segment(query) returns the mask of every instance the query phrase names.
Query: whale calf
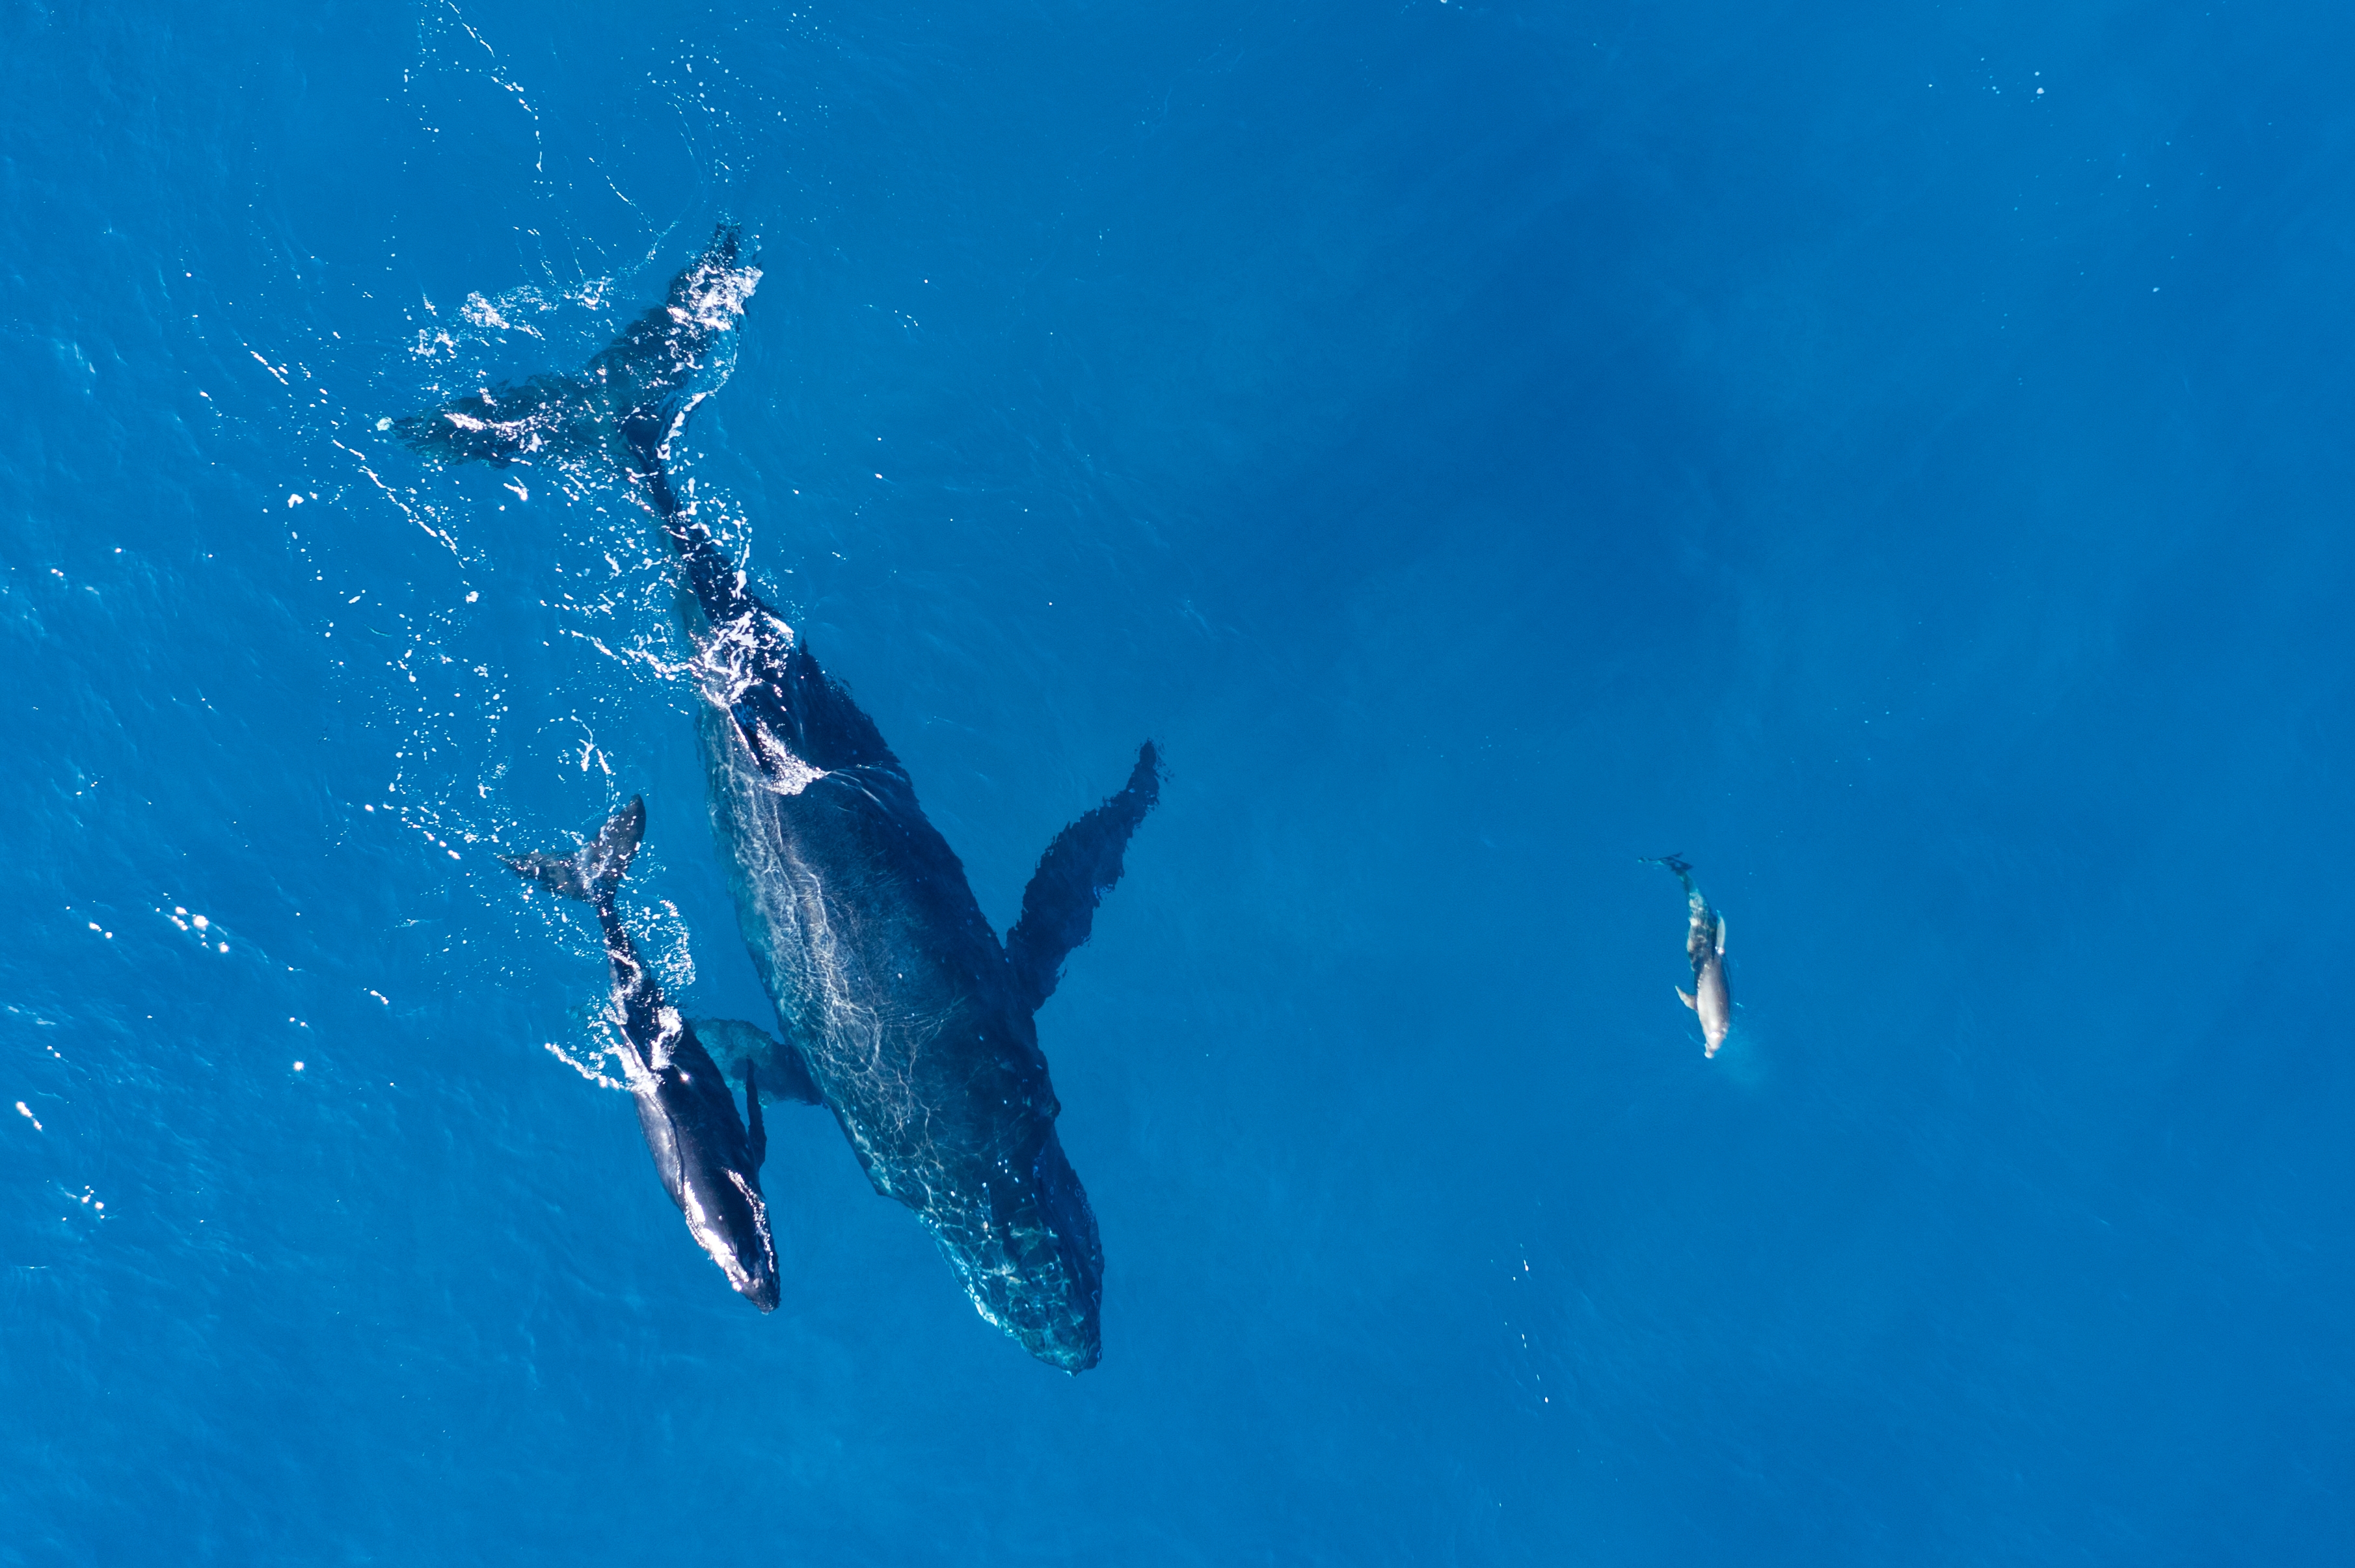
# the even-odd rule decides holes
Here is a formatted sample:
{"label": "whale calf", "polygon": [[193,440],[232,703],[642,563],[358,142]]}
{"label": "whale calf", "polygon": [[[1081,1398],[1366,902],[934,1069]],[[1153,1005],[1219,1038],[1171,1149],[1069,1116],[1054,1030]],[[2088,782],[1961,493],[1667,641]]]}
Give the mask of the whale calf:
{"label": "whale calf", "polygon": [[1676,992],[1684,1004],[1697,1014],[1704,1033],[1705,1055],[1713,1058],[1730,1032],[1732,1004],[1724,963],[1725,922],[1693,882],[1690,864],[1676,854],[1646,863],[1661,864],[1678,876],[1687,894],[1689,915],[1687,951],[1694,975],[1694,991],[1689,993],[1678,988]]}
{"label": "whale calf", "polygon": [[506,858],[520,875],[564,897],[590,903],[597,914],[611,973],[613,1020],[621,1034],[621,1055],[644,1135],[665,1188],[681,1211],[696,1241],[721,1269],[734,1288],[765,1313],[778,1306],[780,1287],[773,1234],[757,1173],[765,1157],[765,1130],[755,1070],[749,1061],[744,1069],[747,1118],[740,1121],[727,1080],[688,1024],[667,1004],[615,912],[614,894],[642,836],[645,815],[641,799],[634,799],[579,853]]}
{"label": "whale calf", "polygon": [[1103,1257],[1096,1219],[1055,1131],[1060,1110],[1034,1021],[1122,871],[1125,845],[1159,795],[1159,754],[1149,741],[1140,747],[1124,787],[1061,832],[1043,853],[1015,925],[1002,941],[983,916],[960,861],[921,809],[909,773],[866,714],[781,614],[755,592],[671,480],[671,443],[733,364],[735,328],[760,273],[740,259],[738,231],[723,223],[704,254],[675,278],[666,297],[581,371],[473,395],[402,422],[402,435],[426,455],[503,463],[559,460],[587,446],[613,458],[681,564],[713,823],[726,851],[741,928],[776,1012],[783,1042],[835,1118],[877,1192],[908,1205],[929,1229],[979,1312],[1046,1362],[1076,1372],[1099,1361]]}

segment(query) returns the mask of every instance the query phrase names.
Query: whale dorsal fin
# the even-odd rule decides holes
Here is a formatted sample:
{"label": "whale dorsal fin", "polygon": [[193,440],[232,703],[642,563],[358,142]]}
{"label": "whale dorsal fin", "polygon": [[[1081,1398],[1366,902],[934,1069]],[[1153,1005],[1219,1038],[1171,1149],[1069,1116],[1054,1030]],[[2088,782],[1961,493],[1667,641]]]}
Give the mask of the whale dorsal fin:
{"label": "whale dorsal fin", "polygon": [[1096,906],[1121,877],[1125,846],[1138,824],[1157,800],[1159,772],[1157,749],[1147,740],[1124,789],[1064,829],[1049,846],[1025,892],[1020,917],[1005,940],[1018,1001],[1032,1012],[1054,992],[1067,955],[1088,939]]}
{"label": "whale dorsal fin", "polygon": [[757,1064],[762,1095],[771,1101],[784,1100],[816,1106],[823,1100],[799,1050],[777,1040],[757,1025],[743,1021],[699,1019],[692,1021],[691,1028],[718,1064],[732,1075],[750,1076]]}

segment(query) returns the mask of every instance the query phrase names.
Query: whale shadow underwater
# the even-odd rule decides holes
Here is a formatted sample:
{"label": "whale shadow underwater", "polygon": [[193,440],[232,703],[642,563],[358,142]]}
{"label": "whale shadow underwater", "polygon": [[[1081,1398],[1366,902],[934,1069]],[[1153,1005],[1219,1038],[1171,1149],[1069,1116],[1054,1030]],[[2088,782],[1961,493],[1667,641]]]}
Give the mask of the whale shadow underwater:
{"label": "whale shadow underwater", "polygon": [[581,369],[472,395],[399,422],[400,437],[428,459],[505,464],[562,461],[599,451],[613,462],[669,542],[682,568],[681,612],[692,644],[712,821],[726,855],[740,927],[776,1013],[782,1042],[736,1025],[739,1053],[773,1052],[771,1083],[805,1076],[836,1119],[877,1192],[908,1205],[930,1231],[980,1313],[1044,1361],[1076,1373],[1100,1360],[1103,1255],[1095,1216],[1056,1133],[1059,1106],[1034,1022],[1072,950],[1088,939],[1100,901],[1120,879],[1126,843],[1158,798],[1159,755],[1145,742],[1124,788],[1063,830],[1047,848],[1024,894],[1020,916],[1001,941],[982,913],[959,859],[922,812],[909,774],[868,716],[727,556],[672,483],[671,450],[695,408],[724,383],[735,357],[738,326],[761,273],[741,259],[737,228],[722,223],[705,253],[674,278],[665,297]]}

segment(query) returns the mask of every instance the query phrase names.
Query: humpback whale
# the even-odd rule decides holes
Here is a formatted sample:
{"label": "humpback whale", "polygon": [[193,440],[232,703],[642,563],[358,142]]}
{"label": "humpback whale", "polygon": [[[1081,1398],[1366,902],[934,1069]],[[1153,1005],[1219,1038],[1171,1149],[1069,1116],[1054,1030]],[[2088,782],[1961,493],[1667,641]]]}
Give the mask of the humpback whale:
{"label": "humpback whale", "polygon": [[1692,881],[1689,863],[1675,854],[1646,862],[1662,865],[1678,876],[1688,895],[1689,919],[1687,949],[1694,976],[1694,990],[1690,994],[1678,987],[1677,993],[1682,1002],[1696,1013],[1704,1033],[1706,1056],[1713,1058],[1730,1032],[1732,1004],[1724,964],[1725,922]]}
{"label": "humpback whale", "polygon": [[643,800],[634,798],[580,852],[503,857],[517,873],[564,897],[591,903],[599,921],[612,978],[612,1017],[622,1036],[621,1054],[645,1138],[666,1189],[680,1209],[696,1241],[724,1272],[734,1288],[765,1313],[778,1306],[780,1289],[773,1240],[757,1173],[765,1157],[765,1132],[755,1069],[748,1061],[743,1071],[748,1117],[740,1121],[727,1080],[687,1023],[667,1004],[617,916],[613,896],[644,832]]}
{"label": "humpback whale", "polygon": [[958,858],[920,807],[910,775],[870,719],[781,614],[755,592],[671,480],[671,449],[694,408],[723,382],[735,356],[735,330],[760,272],[740,260],[738,230],[723,223],[704,254],[675,278],[666,297],[577,375],[552,375],[470,396],[403,421],[401,434],[425,455],[503,463],[553,460],[586,442],[612,458],[679,560],[714,827],[725,848],[741,928],[779,1019],[782,1053],[799,1062],[878,1192],[910,1207],[931,1233],[980,1314],[1043,1361],[1076,1373],[1099,1361],[1103,1257],[1095,1216],[1055,1131],[1060,1110],[1034,1021],[1122,871],[1124,846],[1158,796],[1159,757],[1151,741],[1140,747],[1124,787],[1062,831],[1047,848],[1003,941],[984,916]]}

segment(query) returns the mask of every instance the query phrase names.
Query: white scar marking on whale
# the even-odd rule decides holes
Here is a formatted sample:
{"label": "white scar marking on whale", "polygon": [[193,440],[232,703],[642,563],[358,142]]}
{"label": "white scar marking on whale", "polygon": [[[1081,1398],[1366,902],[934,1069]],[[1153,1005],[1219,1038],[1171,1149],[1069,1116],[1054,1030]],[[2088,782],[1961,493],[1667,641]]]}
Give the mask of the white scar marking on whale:
{"label": "white scar marking on whale", "polygon": [[657,1074],[671,1065],[676,1046],[683,1033],[682,1017],[674,1007],[665,1004],[657,1012],[655,1036],[650,1044],[650,1059],[647,1065]]}
{"label": "white scar marking on whale", "polygon": [[826,770],[816,768],[794,754],[763,728],[756,732],[767,762],[762,785],[773,793],[788,796],[799,795],[811,784],[828,776]]}
{"label": "white scar marking on whale", "polygon": [[[707,701],[722,715],[732,715],[733,707],[754,684],[762,650],[762,628],[749,613],[716,628],[699,650],[695,662],[697,678]],[[736,736],[736,750],[753,765],[751,771],[757,787],[773,794],[795,797],[828,774],[803,758],[764,726],[755,726],[750,738],[730,720],[726,728]],[[788,624],[771,614],[762,618],[771,635],[789,649],[795,634]]]}

